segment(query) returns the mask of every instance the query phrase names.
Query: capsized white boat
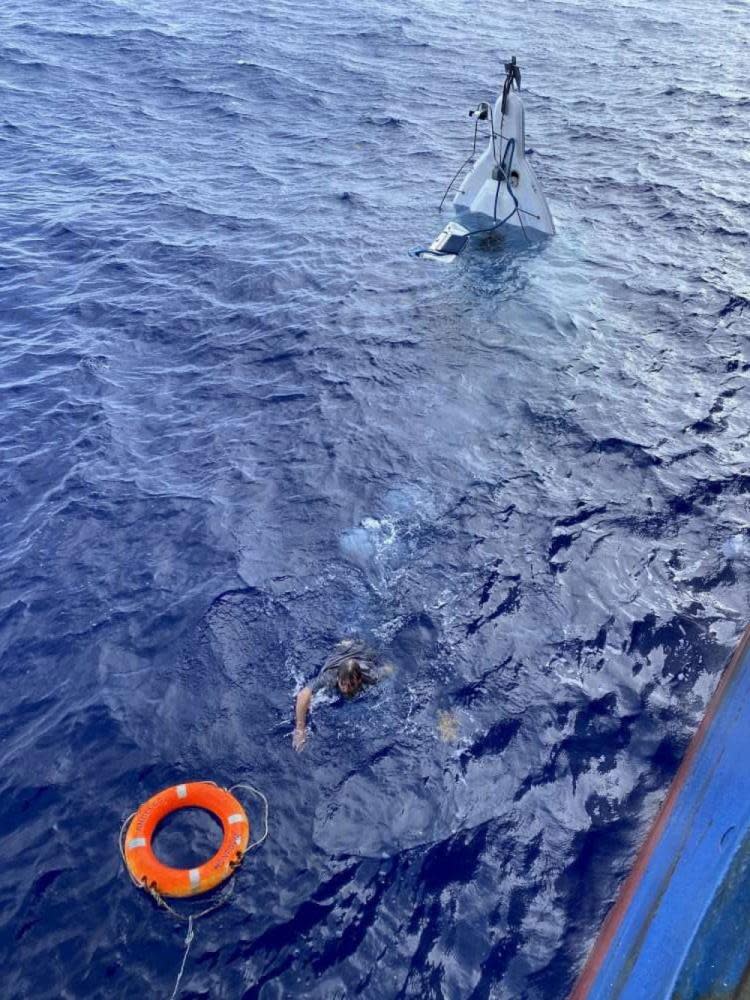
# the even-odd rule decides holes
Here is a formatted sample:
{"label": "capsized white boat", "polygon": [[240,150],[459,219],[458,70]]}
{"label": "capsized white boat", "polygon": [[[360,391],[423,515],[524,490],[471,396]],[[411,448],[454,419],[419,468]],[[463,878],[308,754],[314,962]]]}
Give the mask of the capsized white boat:
{"label": "capsized white boat", "polygon": [[[528,157],[525,145],[525,119],[523,102],[520,96],[521,74],[515,56],[505,66],[506,75],[502,91],[493,107],[484,101],[470,114],[475,117],[474,149],[466,164],[474,158],[479,122],[489,122],[490,134],[487,147],[464,177],[453,200],[454,217],[428,247],[414,249],[411,255],[424,259],[452,262],[467,245],[471,236],[494,231],[504,226],[517,227],[529,237],[533,234],[552,235],[555,231],[554,223],[540,184]],[[458,173],[449,186],[443,201],[457,177]]]}

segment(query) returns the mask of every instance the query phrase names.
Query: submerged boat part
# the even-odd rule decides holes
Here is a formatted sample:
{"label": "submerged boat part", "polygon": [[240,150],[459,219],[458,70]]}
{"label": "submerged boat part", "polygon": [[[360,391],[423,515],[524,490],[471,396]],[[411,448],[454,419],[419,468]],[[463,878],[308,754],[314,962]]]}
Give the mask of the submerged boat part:
{"label": "submerged boat part", "polygon": [[425,248],[418,248],[412,251],[412,255],[422,259],[427,259],[447,263],[452,263],[465,247],[469,240],[469,230],[457,223],[451,220],[447,225],[429,246]]}
{"label": "submerged boat part", "polygon": [[471,236],[494,231],[506,225],[520,229],[528,238],[531,233],[551,235],[555,232],[554,223],[540,184],[528,157],[525,144],[525,117],[523,103],[519,93],[521,79],[520,70],[514,57],[505,65],[506,75],[503,89],[493,108],[488,103],[481,103],[471,114],[475,119],[474,146],[472,154],[453,179],[443,200],[464,166],[472,160],[475,152],[479,122],[489,122],[490,135],[486,149],[463,179],[453,201],[454,218],[428,247],[415,249],[411,255],[424,259],[452,262],[467,245]]}

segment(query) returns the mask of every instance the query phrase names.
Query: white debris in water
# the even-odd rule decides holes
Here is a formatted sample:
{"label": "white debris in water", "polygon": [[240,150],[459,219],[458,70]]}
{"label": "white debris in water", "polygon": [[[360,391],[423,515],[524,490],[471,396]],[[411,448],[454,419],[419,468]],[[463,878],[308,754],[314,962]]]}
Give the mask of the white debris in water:
{"label": "white debris in water", "polygon": [[746,557],[750,556],[750,540],[744,535],[740,533],[732,536],[725,541],[721,549],[722,553],[726,558],[731,559]]}

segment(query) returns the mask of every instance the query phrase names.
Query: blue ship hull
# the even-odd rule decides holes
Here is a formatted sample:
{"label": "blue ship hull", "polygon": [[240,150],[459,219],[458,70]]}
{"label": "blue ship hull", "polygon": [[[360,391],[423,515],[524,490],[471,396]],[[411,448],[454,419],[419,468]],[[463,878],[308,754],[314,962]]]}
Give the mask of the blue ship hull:
{"label": "blue ship hull", "polygon": [[748,628],[725,671],[647,839],[604,924],[572,994],[571,1000],[720,1000],[750,998],[750,632]]}

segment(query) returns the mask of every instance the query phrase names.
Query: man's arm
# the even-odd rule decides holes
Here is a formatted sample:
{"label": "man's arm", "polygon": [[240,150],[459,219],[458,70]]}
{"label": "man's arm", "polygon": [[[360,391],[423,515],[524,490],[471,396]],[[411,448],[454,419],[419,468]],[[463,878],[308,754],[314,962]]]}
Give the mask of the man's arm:
{"label": "man's arm", "polygon": [[312,691],[310,687],[306,686],[297,694],[295,709],[295,728],[293,736],[293,746],[295,750],[301,751],[306,741],[306,724],[307,716],[312,698]]}

